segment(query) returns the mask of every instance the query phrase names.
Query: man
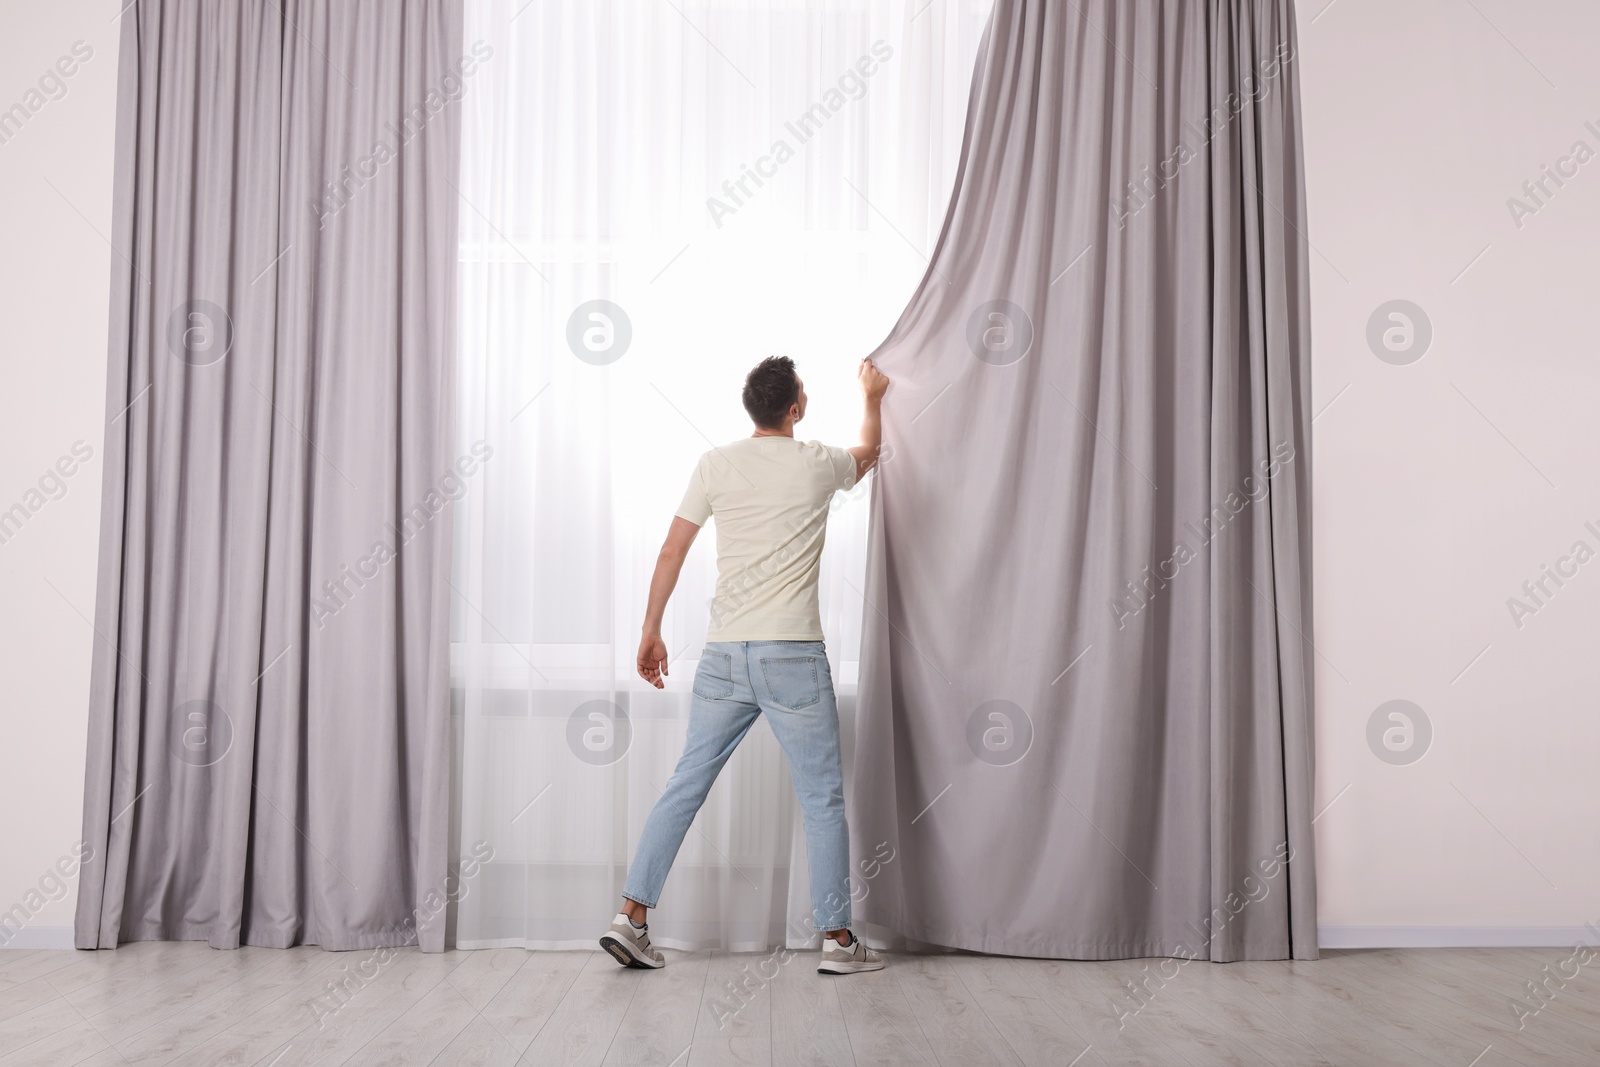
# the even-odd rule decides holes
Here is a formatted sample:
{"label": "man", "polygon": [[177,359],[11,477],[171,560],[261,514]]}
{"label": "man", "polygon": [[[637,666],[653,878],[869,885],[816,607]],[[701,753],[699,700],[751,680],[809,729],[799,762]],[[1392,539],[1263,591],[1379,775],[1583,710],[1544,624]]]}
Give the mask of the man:
{"label": "man", "polygon": [[857,373],[865,397],[860,443],[849,450],[794,439],[794,425],[806,415],[807,397],[791,358],[771,356],[749,373],[742,401],[755,426],[752,436],[702,455],[660,553],[651,583],[637,664],[638,674],[659,689],[668,671],[668,653],[659,633],[666,605],[694,539],[708,518],[716,516],[718,578],[705,649],[696,674],[684,753],[644,827],[624,890],[623,908],[599,943],[624,966],[658,968],[666,961],[649,940],[646,909],[654,907],[681,842],[721,769],[760,713],[764,712],[787,759],[803,813],[816,929],[826,932],[819,973],[844,974],[883,969],[883,959],[851,934],[848,830],[845,818],[837,709],[820,623],[817,578],[830,501],[835,491],[852,487],[877,461],[881,437],[880,406],[889,380],[866,358]]}

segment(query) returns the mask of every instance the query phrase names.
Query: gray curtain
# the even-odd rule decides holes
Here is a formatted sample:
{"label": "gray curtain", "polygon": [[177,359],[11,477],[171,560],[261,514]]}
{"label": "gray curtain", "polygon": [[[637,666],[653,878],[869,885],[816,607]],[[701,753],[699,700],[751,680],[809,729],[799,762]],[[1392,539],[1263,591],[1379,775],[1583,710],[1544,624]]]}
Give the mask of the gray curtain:
{"label": "gray curtain", "polygon": [[1174,955],[1215,961],[1317,957],[1312,798],[1308,269],[1292,0],[998,0],[978,62],[955,196],[924,281],[876,359],[893,380],[884,416],[889,449],[874,491],[852,809],[861,917],[912,940],[1001,954],[1092,959]]}
{"label": "gray curtain", "polygon": [[205,939],[215,946],[443,947],[448,815],[449,500],[460,476],[452,448],[456,193],[462,48],[460,0],[144,0],[123,12],[104,497],[83,832],[91,853],[80,880],[75,943],[85,949],[144,939]]}

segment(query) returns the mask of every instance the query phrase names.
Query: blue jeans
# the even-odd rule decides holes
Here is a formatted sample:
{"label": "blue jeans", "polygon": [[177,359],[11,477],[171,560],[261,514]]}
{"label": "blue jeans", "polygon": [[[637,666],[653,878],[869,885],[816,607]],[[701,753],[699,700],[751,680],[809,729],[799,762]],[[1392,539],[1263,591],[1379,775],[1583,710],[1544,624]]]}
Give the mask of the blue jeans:
{"label": "blue jeans", "polygon": [[848,827],[845,816],[837,706],[823,642],[792,641],[708,642],[695,677],[685,749],[675,770],[646,821],[622,895],[653,909],[684,837],[722,767],[763,711],[786,757],[803,815],[816,929],[824,931],[845,928],[850,922]]}

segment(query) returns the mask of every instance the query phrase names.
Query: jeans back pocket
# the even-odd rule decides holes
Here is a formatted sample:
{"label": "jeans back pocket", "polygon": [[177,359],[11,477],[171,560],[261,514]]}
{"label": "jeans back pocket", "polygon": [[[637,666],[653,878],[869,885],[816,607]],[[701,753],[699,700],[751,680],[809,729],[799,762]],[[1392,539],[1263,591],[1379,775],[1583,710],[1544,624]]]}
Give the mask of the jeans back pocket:
{"label": "jeans back pocket", "polygon": [[799,710],[816,703],[821,698],[816,655],[764,659],[762,663],[762,673],[772,699],[778,704],[791,710]]}

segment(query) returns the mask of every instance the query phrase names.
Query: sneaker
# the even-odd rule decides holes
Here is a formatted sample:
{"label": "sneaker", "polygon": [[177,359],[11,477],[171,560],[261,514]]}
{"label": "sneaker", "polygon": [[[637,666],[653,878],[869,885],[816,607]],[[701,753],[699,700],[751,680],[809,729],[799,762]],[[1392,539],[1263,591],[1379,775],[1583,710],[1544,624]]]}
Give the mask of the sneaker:
{"label": "sneaker", "polygon": [[640,927],[634,926],[625,913],[618,912],[607,933],[600,938],[599,945],[623,966],[637,968],[662,968],[666,961],[660,951],[652,947],[648,933],[648,926]]}
{"label": "sneaker", "polygon": [[838,975],[880,970],[886,966],[882,957],[879,953],[869,949],[853,933],[850,946],[841,945],[835,938],[825,937],[818,973]]}

